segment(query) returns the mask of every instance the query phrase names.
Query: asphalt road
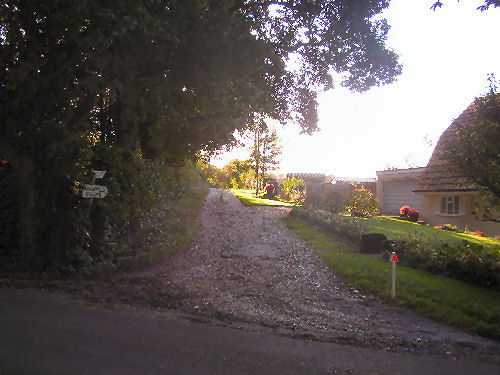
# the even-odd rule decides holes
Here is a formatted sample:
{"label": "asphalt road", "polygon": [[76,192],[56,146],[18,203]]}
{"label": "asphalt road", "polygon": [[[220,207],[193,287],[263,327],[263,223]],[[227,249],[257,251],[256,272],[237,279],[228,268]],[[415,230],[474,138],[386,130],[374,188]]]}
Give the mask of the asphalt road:
{"label": "asphalt road", "polygon": [[230,374],[451,374],[500,374],[500,366],[486,363],[463,362],[447,358],[426,357],[406,354],[384,352],[329,343],[312,342],[280,336],[272,333],[240,330],[193,322],[171,312],[128,308],[113,310],[86,304],[64,295],[32,290],[14,290],[2,289],[0,293],[0,375],[29,374]]}

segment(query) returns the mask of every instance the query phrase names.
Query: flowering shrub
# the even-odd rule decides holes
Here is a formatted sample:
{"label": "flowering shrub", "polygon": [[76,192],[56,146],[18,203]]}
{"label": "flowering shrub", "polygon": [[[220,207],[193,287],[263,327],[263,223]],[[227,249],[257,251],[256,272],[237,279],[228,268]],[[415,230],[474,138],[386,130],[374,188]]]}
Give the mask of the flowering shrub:
{"label": "flowering shrub", "polygon": [[413,222],[417,222],[420,215],[419,211],[415,209],[412,209],[409,205],[405,205],[401,207],[400,212],[400,217],[403,219],[408,220]]}
{"label": "flowering shrub", "polygon": [[274,194],[275,189],[275,185],[273,184],[267,184],[264,189],[267,195],[268,194]]}
{"label": "flowering shrub", "polygon": [[411,207],[406,205],[405,205],[401,207],[400,211],[400,215],[404,217],[408,217],[407,216],[409,212],[410,210],[411,212]]}
{"label": "flowering shrub", "polygon": [[408,213],[407,216],[409,220],[413,222],[417,222],[420,214],[419,215],[419,211],[415,209],[411,209]]}

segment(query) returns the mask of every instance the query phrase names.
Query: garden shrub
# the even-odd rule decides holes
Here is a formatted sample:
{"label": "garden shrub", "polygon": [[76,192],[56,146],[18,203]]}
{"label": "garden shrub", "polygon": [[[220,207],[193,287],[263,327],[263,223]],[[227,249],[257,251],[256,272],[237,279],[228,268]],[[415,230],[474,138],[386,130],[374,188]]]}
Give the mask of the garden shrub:
{"label": "garden shrub", "polygon": [[336,214],[344,211],[345,207],[345,197],[342,193],[335,191],[330,191],[326,192],[313,194],[308,194],[306,198],[304,203],[304,207],[313,208],[323,210]]}
{"label": "garden shrub", "polygon": [[401,207],[400,212],[400,218],[406,220],[408,220],[412,222],[417,222],[420,215],[419,211],[415,209],[412,209],[409,205],[405,205]]}
{"label": "garden shrub", "polygon": [[[75,176],[65,176],[69,182],[65,184],[53,177],[54,188],[44,190],[58,195],[49,202],[60,202],[47,207],[55,211],[49,215],[45,206],[40,206],[39,224],[35,233],[37,247],[29,254],[22,254],[18,249],[20,244],[9,240],[0,230],[0,272],[40,277],[38,275],[65,276],[78,272],[86,273],[119,268],[125,262],[131,265],[137,264],[140,259],[157,259],[162,253],[183,238],[187,238],[191,219],[183,221],[187,214],[192,215],[194,201],[200,201],[207,191],[207,185],[202,180],[196,167],[189,161],[182,165],[170,166],[163,162],[146,160],[137,152],[98,143],[93,147],[90,160],[81,166],[81,172]],[[92,169],[106,171],[104,178],[96,180],[95,184],[107,186],[109,193],[107,197],[91,201],[81,197],[83,185],[92,183]],[[9,168],[0,169],[1,182],[9,179]],[[0,209],[11,210],[10,202],[2,200]],[[12,231],[11,239],[18,232]]]}
{"label": "garden shrub", "polygon": [[413,209],[408,212],[408,217],[409,221],[413,222],[417,222],[419,218],[420,214],[418,210],[414,209]]}
{"label": "garden shrub", "polygon": [[464,281],[480,286],[486,287],[491,289],[500,290],[500,257],[499,253],[486,250],[483,246],[465,241],[458,243],[437,242],[432,240],[423,241],[415,237],[410,237],[409,239],[389,241],[385,251],[382,257],[389,257],[389,253],[393,251],[397,253],[400,263]]}
{"label": "garden shrub", "polygon": [[449,231],[457,232],[461,232],[458,226],[450,224],[444,224],[441,226],[439,226],[439,229],[441,229]]}
{"label": "garden shrub", "polygon": [[336,214],[327,211],[310,208],[300,207],[294,207],[290,214],[300,218],[312,224],[317,226],[334,235],[345,239],[356,244],[360,244],[361,236],[368,231],[367,227],[361,222],[350,217]]}
{"label": "garden shrub", "polygon": [[360,187],[362,188],[355,189],[349,192],[346,201],[346,208],[349,213],[353,216],[360,217],[369,217],[377,214],[380,210],[380,204],[377,198],[373,194],[372,192],[364,187]]}
{"label": "garden shrub", "polygon": [[306,185],[304,181],[295,177],[290,178],[285,178],[282,183],[281,194],[282,199],[290,201],[291,200],[297,202],[303,202],[305,197],[305,191]]}
{"label": "garden shrub", "polygon": [[401,207],[400,212],[400,216],[403,217],[407,217],[409,212],[411,211],[411,207],[406,205],[405,205]]}

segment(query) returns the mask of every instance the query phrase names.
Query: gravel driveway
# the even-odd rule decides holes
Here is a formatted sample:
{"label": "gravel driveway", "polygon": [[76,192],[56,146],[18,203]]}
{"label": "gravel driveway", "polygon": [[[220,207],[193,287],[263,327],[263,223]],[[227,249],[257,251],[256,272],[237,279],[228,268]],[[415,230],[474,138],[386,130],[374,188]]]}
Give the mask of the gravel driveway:
{"label": "gravel driveway", "polygon": [[246,207],[229,192],[211,189],[203,205],[198,235],[188,248],[170,257],[163,263],[146,271],[116,276],[74,288],[92,301],[117,306],[131,305],[162,309],[174,309],[188,319],[253,331],[270,330],[278,334],[307,339],[395,351],[404,351],[500,363],[500,344],[421,317],[408,310],[384,303],[377,298],[343,286],[341,280],[327,268],[315,252],[294,236],[279,219],[290,210],[283,207]]}

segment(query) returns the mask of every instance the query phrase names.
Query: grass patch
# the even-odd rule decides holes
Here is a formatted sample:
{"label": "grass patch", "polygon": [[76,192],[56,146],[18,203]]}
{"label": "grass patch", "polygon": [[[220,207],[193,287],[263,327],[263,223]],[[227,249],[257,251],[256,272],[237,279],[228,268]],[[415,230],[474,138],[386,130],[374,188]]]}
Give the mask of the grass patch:
{"label": "grass patch", "polygon": [[249,206],[295,206],[294,202],[284,202],[277,199],[275,200],[262,198],[264,194],[260,194],[259,196],[255,197],[255,190],[235,189],[229,189],[244,205]]}
{"label": "grass patch", "polygon": [[417,236],[420,240],[432,240],[441,241],[449,243],[459,243],[465,240],[472,243],[484,246],[488,250],[500,251],[500,241],[490,237],[481,237],[476,235],[463,233],[458,233],[435,228],[430,226],[395,219],[381,216],[383,217],[365,218],[355,218],[368,226],[370,232],[382,233],[386,235],[389,240],[403,239],[407,239],[409,234]]}
{"label": "grass patch", "polygon": [[[398,264],[397,271],[397,297],[395,302],[399,305],[409,307],[417,312],[435,319],[490,338],[500,340],[500,293],[463,282],[435,275],[428,272],[404,266]],[[384,299],[390,300],[391,288],[391,263],[379,257],[357,253],[350,247],[333,239],[317,228],[296,217],[287,216],[283,219],[287,226],[292,230],[310,246],[318,251],[326,262],[348,285],[353,286],[365,292],[377,294]]]}

